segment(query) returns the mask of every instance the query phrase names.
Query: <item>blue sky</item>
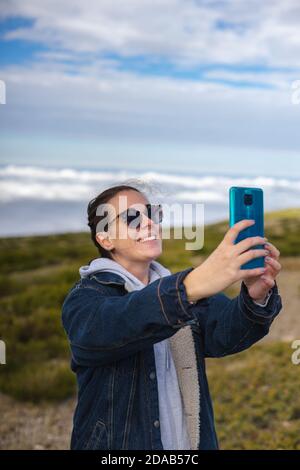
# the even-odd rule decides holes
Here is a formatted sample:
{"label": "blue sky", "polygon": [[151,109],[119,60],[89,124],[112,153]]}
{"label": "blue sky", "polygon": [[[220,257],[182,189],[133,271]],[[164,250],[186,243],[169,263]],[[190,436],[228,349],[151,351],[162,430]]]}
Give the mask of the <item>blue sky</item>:
{"label": "blue sky", "polygon": [[6,105],[0,105],[0,129],[1,163],[12,163],[45,165],[141,168],[213,171],[251,174],[300,175],[299,128],[300,106],[291,103],[291,84],[300,78],[300,4],[294,0],[264,2],[252,0],[251,4],[242,0],[224,1],[166,0],[91,1],[87,3],[78,0],[61,2],[30,0],[3,0],[0,15],[0,78],[6,82]]}

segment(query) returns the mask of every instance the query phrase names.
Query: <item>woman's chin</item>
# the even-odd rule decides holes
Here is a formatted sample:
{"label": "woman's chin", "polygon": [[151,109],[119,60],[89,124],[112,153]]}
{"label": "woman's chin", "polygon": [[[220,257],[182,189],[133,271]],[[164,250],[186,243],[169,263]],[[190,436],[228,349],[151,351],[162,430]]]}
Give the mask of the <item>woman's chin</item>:
{"label": "woman's chin", "polygon": [[152,242],[145,242],[143,243],[137,242],[136,249],[137,252],[146,257],[149,259],[152,259],[157,257],[161,255],[162,251],[161,241],[156,240]]}

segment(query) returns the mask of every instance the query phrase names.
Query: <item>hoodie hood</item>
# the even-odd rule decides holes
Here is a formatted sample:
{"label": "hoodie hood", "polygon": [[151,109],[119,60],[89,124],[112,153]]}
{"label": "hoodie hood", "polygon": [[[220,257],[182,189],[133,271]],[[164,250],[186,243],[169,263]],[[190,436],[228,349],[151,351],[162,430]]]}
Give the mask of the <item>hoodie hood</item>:
{"label": "hoodie hood", "polygon": [[[89,264],[80,267],[79,271],[81,278],[85,278],[95,273],[106,271],[114,273],[122,277],[125,281],[125,289],[129,292],[143,288],[145,284],[128,271],[121,265],[115,261],[108,258],[100,258],[93,259]],[[172,274],[169,270],[156,261],[152,261],[150,264],[149,273],[149,283],[161,277],[166,276]]]}
{"label": "hoodie hood", "polygon": [[[93,274],[100,272],[112,272],[122,277],[125,281],[124,287],[129,292],[142,289],[146,286],[145,284],[128,271],[121,265],[115,261],[108,258],[104,258],[100,257],[93,260],[88,264],[80,267],[79,271],[81,278],[85,278]],[[172,272],[153,259],[150,264],[149,269],[149,283],[150,283],[164,276],[168,276]],[[155,344],[154,347],[158,351],[163,348],[165,360],[165,366],[167,370],[170,368],[170,347],[167,339]]]}

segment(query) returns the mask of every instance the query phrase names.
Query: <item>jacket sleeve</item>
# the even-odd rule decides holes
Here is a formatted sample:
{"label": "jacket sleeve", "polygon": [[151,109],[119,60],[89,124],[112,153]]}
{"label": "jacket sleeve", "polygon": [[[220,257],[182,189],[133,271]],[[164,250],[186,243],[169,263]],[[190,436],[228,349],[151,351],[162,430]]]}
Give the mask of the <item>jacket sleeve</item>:
{"label": "jacket sleeve", "polygon": [[275,284],[271,290],[269,299],[265,307],[254,302],[248,292],[247,286],[242,281],[239,295],[232,299],[221,293],[205,299],[206,303],[195,303],[195,315],[199,321],[199,329],[204,345],[204,355],[207,357],[220,357],[236,353],[246,349],[266,335],[269,331],[270,326],[274,319],[278,314],[282,307],[281,297],[278,292],[278,287],[275,280]]}
{"label": "jacket sleeve", "polygon": [[193,306],[187,301],[184,285],[182,281],[191,269],[191,267],[183,271],[163,277],[153,282],[142,289],[119,296],[112,296],[105,291],[105,287],[101,285],[95,289],[91,283],[82,284],[72,289],[65,299],[62,308],[62,322],[70,343],[72,355],[75,364],[85,366],[101,366],[116,360],[122,359],[138,351],[175,334],[178,329],[188,324],[196,323]]}

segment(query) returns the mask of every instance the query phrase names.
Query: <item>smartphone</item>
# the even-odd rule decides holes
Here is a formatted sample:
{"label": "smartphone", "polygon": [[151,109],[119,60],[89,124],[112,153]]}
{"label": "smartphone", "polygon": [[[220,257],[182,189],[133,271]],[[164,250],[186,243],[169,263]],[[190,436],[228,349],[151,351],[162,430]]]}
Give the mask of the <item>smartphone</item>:
{"label": "smartphone", "polygon": [[[231,187],[229,191],[229,204],[230,210],[229,225],[232,226],[241,220],[246,219],[251,219],[255,220],[255,224],[241,231],[235,241],[237,243],[248,237],[260,236],[264,238],[264,214],[263,191],[261,188],[240,187]],[[241,266],[241,269],[249,269],[265,267],[265,257],[263,256],[258,258],[253,259]],[[250,249],[264,249],[264,245],[256,245]]]}

